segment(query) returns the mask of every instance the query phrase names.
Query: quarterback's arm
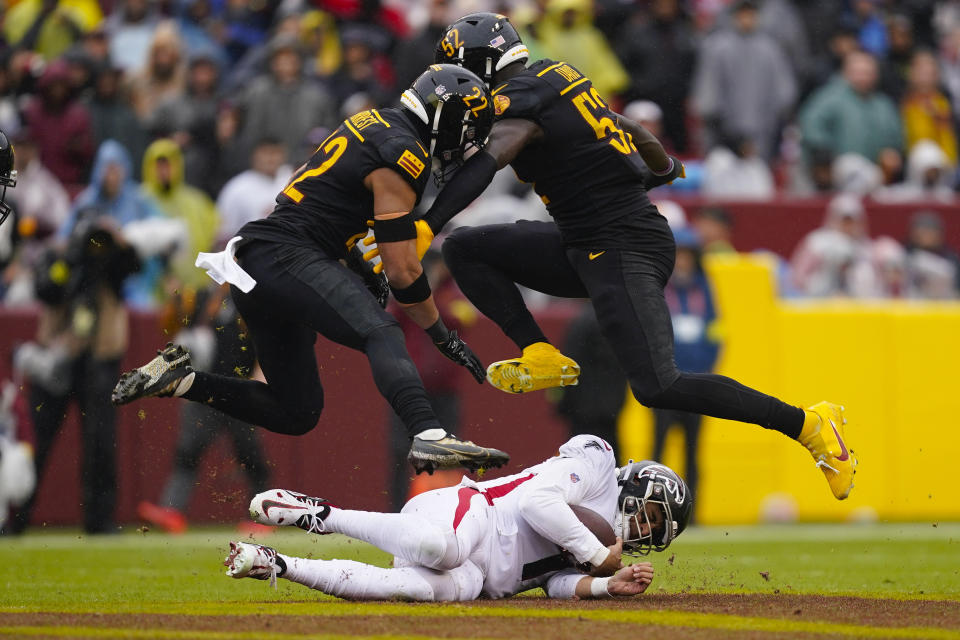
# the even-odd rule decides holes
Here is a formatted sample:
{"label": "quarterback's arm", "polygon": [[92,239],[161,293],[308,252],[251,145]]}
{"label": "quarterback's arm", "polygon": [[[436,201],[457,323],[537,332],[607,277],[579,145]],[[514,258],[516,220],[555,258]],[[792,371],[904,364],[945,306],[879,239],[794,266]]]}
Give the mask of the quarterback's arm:
{"label": "quarterback's arm", "polygon": [[416,194],[406,181],[393,169],[381,168],[373,171],[365,177],[365,184],[374,194],[374,230],[377,237],[382,262],[396,300],[415,323],[426,330],[440,319],[416,251],[416,230],[411,212],[416,202]]}
{"label": "quarterback's arm", "polygon": [[434,234],[438,234],[445,224],[477,198],[491,182],[496,172],[511,162],[527,144],[542,137],[543,131],[535,122],[525,119],[511,118],[498,121],[494,124],[483,150],[473,155],[458,171],[437,197],[429,210],[423,217]]}
{"label": "quarterback's arm", "polygon": [[614,596],[630,596],[642,593],[648,588],[652,581],[654,573],[653,565],[648,562],[641,562],[622,568],[609,578],[598,578],[586,576],[579,572],[568,570],[556,573],[549,578],[543,587],[549,598],[560,599],[568,599],[572,598],[587,599],[607,598]]}
{"label": "quarterback's arm", "polygon": [[591,471],[582,461],[568,458],[558,460],[525,484],[518,506],[520,513],[524,519],[538,534],[572,554],[578,563],[588,562],[597,567],[604,563],[611,554],[610,549],[602,544],[597,538],[574,514],[568,505],[581,503],[585,497]]}

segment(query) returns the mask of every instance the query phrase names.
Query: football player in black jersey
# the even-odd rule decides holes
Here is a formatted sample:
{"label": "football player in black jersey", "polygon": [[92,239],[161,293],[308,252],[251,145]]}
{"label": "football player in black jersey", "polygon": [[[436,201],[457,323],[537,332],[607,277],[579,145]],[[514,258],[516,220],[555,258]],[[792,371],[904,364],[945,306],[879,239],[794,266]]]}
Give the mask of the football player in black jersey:
{"label": "football player in black jersey", "polygon": [[325,140],[277,197],[276,209],[266,218],[246,224],[221,254],[200,254],[198,261],[216,280],[231,282],[233,299],[248,329],[267,383],[192,370],[188,352],[170,343],[153,361],[124,375],[114,389],[113,401],[120,405],[144,396],[175,396],[206,403],[237,418],[275,432],[299,435],[316,426],[324,403],[314,349],[317,334],[367,354],[376,385],[404,423],[412,440],[409,460],[418,471],[463,466],[472,469],[501,466],[510,458],[503,452],[464,441],[446,432],[436,417],[396,321],[369,292],[361,278],[341,263],[368,232],[368,219],[377,233],[382,262],[395,298],[417,324],[426,330],[442,354],[467,368],[482,384],[484,368],[468,346],[441,322],[416,247],[417,235],[411,213],[427,185],[432,159],[440,171],[461,160],[466,148],[483,145],[492,124],[492,102],[484,83],[472,73],[456,65],[433,65],[401,96],[402,108],[371,109],[348,118]]}
{"label": "football player in black jersey", "polygon": [[852,486],[856,460],[843,442],[843,407],[823,402],[805,411],[719,375],[681,373],[674,364],[672,323],[662,292],[674,266],[675,244],[667,222],[647,197],[646,189],[683,176],[682,163],[666,154],[658,140],[639,125],[613,112],[585,75],[564,61],[542,60],[526,67],[527,49],[508,20],[499,14],[481,13],[465,16],[448,27],[438,45],[435,60],[463,65],[489,83],[497,118],[485,148],[472,156],[447,185],[417,227],[424,242],[483,191],[497,171],[510,163],[520,179],[533,184],[556,224],[527,222],[457,229],[445,241],[442,252],[461,289],[483,313],[494,320],[522,351],[522,356],[489,365],[487,379],[503,391],[515,393],[576,383],[580,368],[551,345],[523,303],[514,282],[557,297],[590,297],[602,330],[617,355],[636,398],[645,406],[685,411],[753,423],[781,432],[808,447],[839,500],[847,497]]}

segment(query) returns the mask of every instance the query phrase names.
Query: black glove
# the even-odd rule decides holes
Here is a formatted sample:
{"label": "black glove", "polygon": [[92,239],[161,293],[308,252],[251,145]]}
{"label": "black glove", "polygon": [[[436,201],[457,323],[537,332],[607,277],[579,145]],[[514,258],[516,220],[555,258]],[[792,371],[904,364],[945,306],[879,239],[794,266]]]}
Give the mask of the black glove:
{"label": "black glove", "polygon": [[366,287],[377,300],[382,308],[386,308],[389,298],[390,288],[385,274],[375,272],[374,267],[371,263],[365,261],[362,249],[355,243],[348,252],[346,262],[347,267],[361,276]]}
{"label": "black glove", "polygon": [[481,385],[486,380],[486,370],[480,360],[470,348],[458,335],[456,331],[448,331],[439,318],[436,323],[426,330],[432,339],[435,345],[442,354],[454,362],[465,367]]}

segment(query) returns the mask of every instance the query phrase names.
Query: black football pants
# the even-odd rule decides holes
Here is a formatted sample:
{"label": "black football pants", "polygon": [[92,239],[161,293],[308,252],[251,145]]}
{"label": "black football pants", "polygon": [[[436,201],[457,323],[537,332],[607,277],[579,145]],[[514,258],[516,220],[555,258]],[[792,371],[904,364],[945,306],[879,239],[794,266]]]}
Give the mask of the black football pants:
{"label": "black football pants", "polygon": [[207,404],[236,418],[281,434],[300,435],[313,429],[325,404],[314,348],[318,333],[339,344],[364,352],[370,362],[375,384],[403,422],[410,436],[427,429],[440,427],[418,373],[406,349],[404,338],[395,318],[380,307],[358,276],[319,249],[255,240],[239,248],[237,262],[258,282],[248,294],[232,287],[233,300],[246,325],[266,382],[199,372],[185,398]]}
{"label": "black football pants", "polygon": [[803,411],[721,375],[681,373],[674,362],[672,321],[662,292],[674,266],[675,245],[671,242],[656,250],[632,251],[613,249],[591,251],[564,246],[557,226],[550,222],[521,221],[513,224],[462,227],[454,231],[443,244],[443,255],[460,288],[478,309],[497,323],[520,349],[546,339],[525,305],[516,284],[557,297],[590,297],[603,334],[616,354],[636,399],[647,407],[678,410],[757,424],[780,431],[793,438],[799,437],[804,417]]}

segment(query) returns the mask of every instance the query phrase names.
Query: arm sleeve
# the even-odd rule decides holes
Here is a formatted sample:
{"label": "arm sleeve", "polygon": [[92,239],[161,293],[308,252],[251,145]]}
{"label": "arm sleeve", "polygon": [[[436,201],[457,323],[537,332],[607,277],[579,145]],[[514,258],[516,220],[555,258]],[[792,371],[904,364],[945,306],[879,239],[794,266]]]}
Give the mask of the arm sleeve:
{"label": "arm sleeve", "polygon": [[468,160],[455,175],[434,201],[428,212],[423,217],[435,235],[439,233],[447,222],[465,208],[483,192],[492,180],[497,170],[496,160],[489,154],[481,150]]}
{"label": "arm sleeve", "polygon": [[570,599],[574,597],[577,584],[585,577],[585,574],[571,570],[566,570],[555,573],[549,577],[544,588],[548,597],[556,599]]}
{"label": "arm sleeve", "polygon": [[526,522],[540,535],[571,553],[578,562],[602,562],[607,556],[608,550],[597,538],[574,514],[568,505],[582,503],[591,485],[590,479],[595,472],[581,459],[562,458],[547,467],[527,484],[518,505],[520,513]]}

